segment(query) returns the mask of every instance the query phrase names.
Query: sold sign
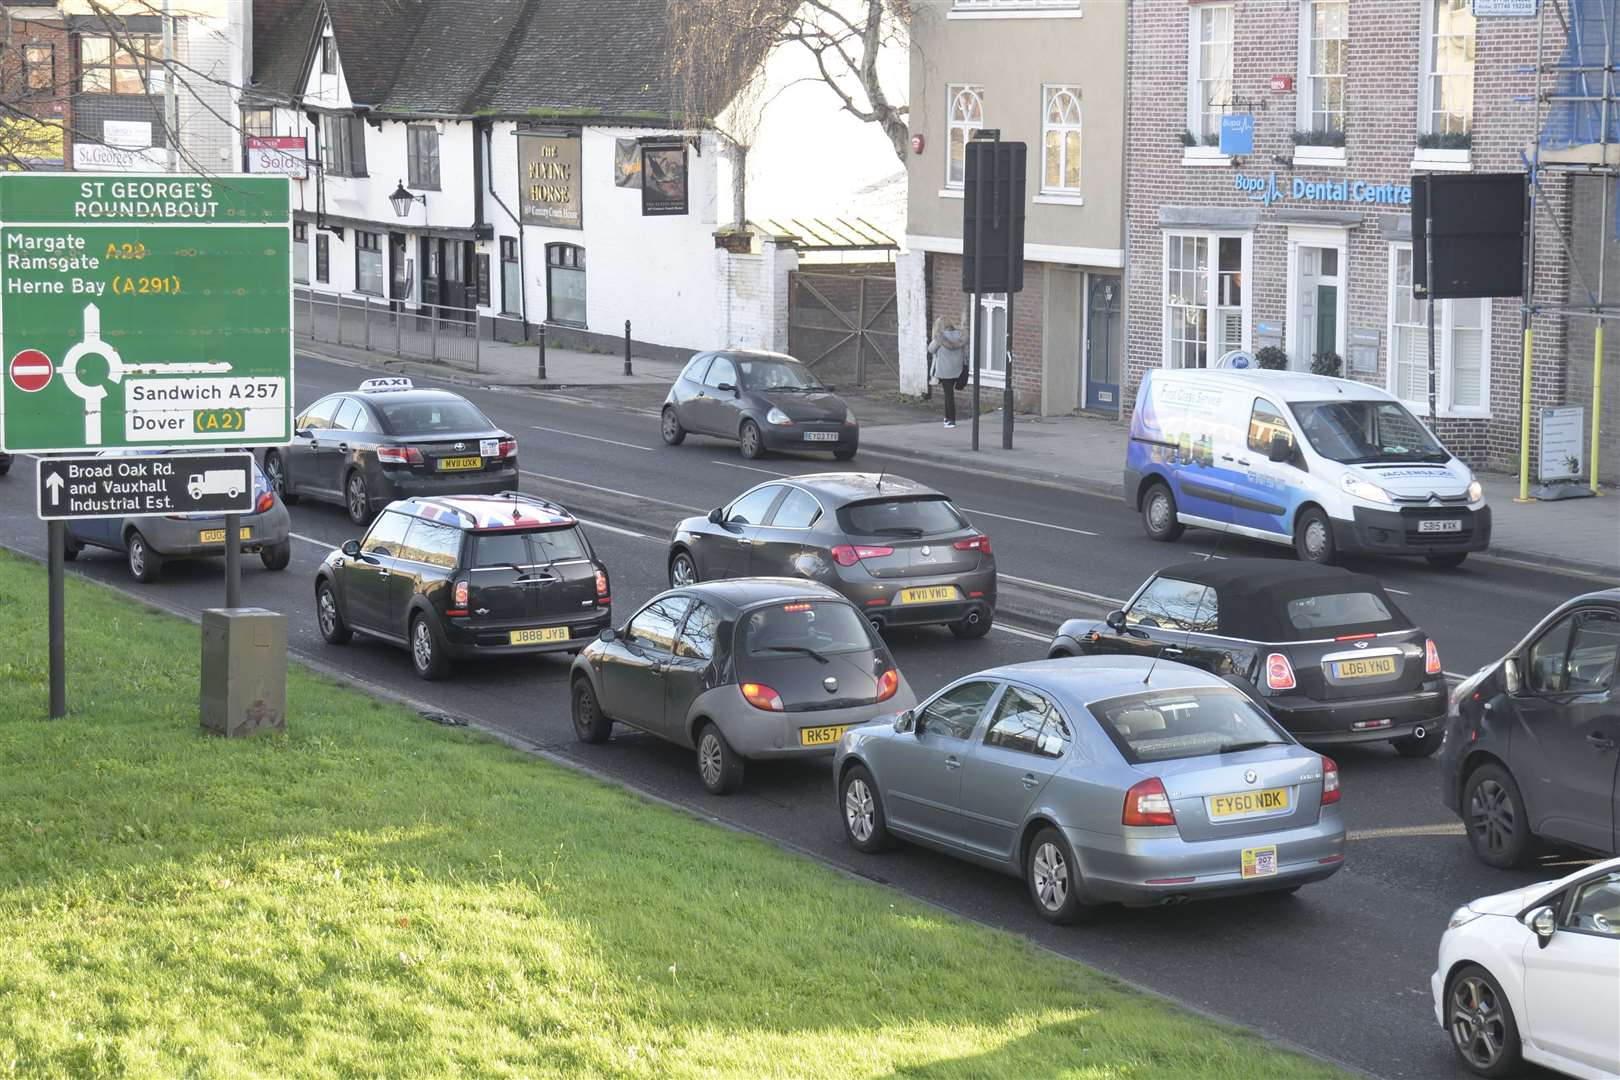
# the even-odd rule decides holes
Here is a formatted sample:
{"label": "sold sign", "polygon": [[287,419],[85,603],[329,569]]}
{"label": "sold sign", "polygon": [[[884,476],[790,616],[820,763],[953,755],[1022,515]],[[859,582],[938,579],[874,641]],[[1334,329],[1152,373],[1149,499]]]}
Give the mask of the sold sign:
{"label": "sold sign", "polygon": [[54,369],[50,358],[41,351],[34,349],[25,349],[16,354],[11,361],[9,369],[10,379],[19,390],[31,393],[40,391],[48,385],[53,375]]}

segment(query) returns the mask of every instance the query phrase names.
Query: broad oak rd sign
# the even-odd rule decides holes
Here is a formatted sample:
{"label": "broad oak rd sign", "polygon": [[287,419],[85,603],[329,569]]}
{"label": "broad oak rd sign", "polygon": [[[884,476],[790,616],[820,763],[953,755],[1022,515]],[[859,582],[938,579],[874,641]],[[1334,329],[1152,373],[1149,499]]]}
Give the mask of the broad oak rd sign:
{"label": "broad oak rd sign", "polygon": [[290,440],[293,385],[289,187],[284,177],[110,176],[0,173],[0,352],[5,368],[0,404],[0,445],[10,452],[67,452],[96,449],[280,445]]}
{"label": "broad oak rd sign", "polygon": [[249,513],[254,508],[253,457],[249,452],[201,454],[148,454],[40,458],[38,462],[38,516],[45,520],[197,514]]}

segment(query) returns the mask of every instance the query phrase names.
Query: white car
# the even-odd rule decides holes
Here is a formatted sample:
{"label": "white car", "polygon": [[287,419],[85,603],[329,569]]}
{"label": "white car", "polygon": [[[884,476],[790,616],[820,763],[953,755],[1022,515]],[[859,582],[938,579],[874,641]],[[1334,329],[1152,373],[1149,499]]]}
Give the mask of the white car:
{"label": "white car", "polygon": [[1454,1048],[1471,1070],[1486,1077],[1510,1076],[1525,1060],[1589,1080],[1620,1077],[1620,859],[1611,859],[1560,879],[1478,899],[1454,912],[1442,940],[1431,987],[1437,1021],[1449,1032]]}

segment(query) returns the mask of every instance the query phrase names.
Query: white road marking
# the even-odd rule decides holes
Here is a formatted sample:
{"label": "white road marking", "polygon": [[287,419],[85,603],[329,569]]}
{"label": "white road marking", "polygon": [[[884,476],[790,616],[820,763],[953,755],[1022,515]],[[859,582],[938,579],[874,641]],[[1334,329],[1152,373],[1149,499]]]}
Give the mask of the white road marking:
{"label": "white road marking", "polygon": [[668,543],[665,539],[619,527],[583,518],[576,518],[581,524],[591,528],[598,529],[630,537],[637,538],[661,545]]}
{"label": "white road marking", "polygon": [[335,548],[340,545],[328,541],[296,533],[290,531],[289,536],[294,539],[300,540],[309,543],[328,548]]}
{"label": "white road marking", "polygon": [[637,450],[644,452],[653,452],[654,448],[570,431],[537,425],[527,425],[533,430],[565,435],[571,437],[604,443]]}
{"label": "white road marking", "polygon": [[716,459],[711,459],[711,463],[735,469],[753,472],[776,477],[787,477],[794,474],[785,473]]}
{"label": "white road marking", "polygon": [[1066,594],[1098,603],[1119,606],[1123,601],[1093,593],[1080,590],[1019,577],[1004,573],[999,573],[999,578],[1003,580]]}
{"label": "white road marking", "polygon": [[1017,636],[1046,643],[1050,642],[1053,635],[1049,634],[1040,634],[1020,628],[1013,627],[998,623],[992,623],[992,629]]}
{"label": "white road marking", "polygon": [[559,483],[574,487],[586,489],[662,505],[690,513],[703,513],[699,508],[671,502],[653,497],[629,492],[558,476],[524,470],[520,470],[522,476]]}
{"label": "white road marking", "polygon": [[1036,521],[963,506],[962,510],[967,513],[1016,522],[1081,535],[1095,537],[1100,535],[1096,532],[1045,522]]}
{"label": "white road marking", "polygon": [[1391,587],[1385,586],[1385,591],[1399,595],[1408,596],[1413,595],[1409,592]]}

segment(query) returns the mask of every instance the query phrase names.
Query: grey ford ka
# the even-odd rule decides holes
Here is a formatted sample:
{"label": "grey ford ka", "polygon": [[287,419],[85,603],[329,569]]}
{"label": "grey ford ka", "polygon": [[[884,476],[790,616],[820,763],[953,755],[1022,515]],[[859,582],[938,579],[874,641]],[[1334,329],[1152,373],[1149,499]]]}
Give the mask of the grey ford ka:
{"label": "grey ford ka", "polygon": [[715,579],[776,575],[804,578],[830,586],[849,599],[876,627],[944,625],[960,638],[980,638],[990,630],[996,602],[997,572],[989,537],[973,527],[943,493],[902,477],[875,473],[829,472],[797,475],[760,484],[706,516],[681,520],[671,536],[668,558],[669,581],[673,588]]}
{"label": "grey ford ka", "polygon": [[571,672],[572,717],[577,737],[587,743],[605,742],[616,721],[696,751],[700,778],[711,794],[726,795],[740,788],[748,760],[829,755],[848,728],[911,706],[916,698],[882,642],[848,601],[826,586],[800,580],[761,578],[691,585],[662,593],[637,612],[621,630],[606,630],[580,653]]}
{"label": "grey ford ka", "polygon": [[1076,922],[1107,901],[1142,906],[1254,892],[1287,892],[1333,875],[1343,864],[1346,840],[1336,763],[1299,745],[1244,693],[1213,674],[1176,663],[1137,657],[1080,657],[1003,666],[957,680],[912,710],[849,730],[839,744],[833,765],[839,812],[853,847],[877,853],[895,836],[1025,879],[1038,913],[1053,923]]}

